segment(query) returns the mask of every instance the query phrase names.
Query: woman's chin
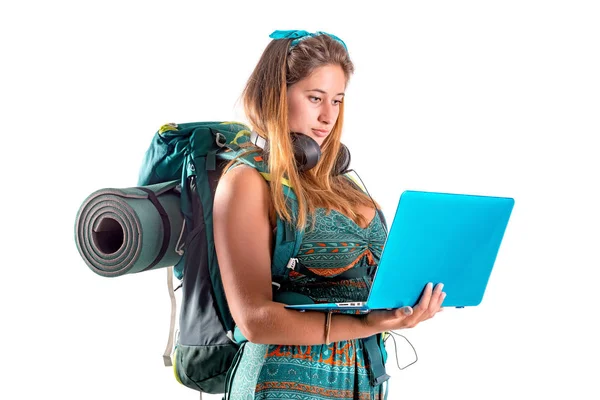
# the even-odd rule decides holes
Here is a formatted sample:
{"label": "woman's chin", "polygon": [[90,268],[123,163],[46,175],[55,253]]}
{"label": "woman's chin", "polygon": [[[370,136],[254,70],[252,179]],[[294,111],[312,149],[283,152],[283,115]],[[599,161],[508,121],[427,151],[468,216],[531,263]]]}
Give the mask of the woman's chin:
{"label": "woman's chin", "polygon": [[322,146],[327,137],[328,136],[318,136],[314,134],[310,134],[309,137],[310,137],[317,142],[319,146]]}

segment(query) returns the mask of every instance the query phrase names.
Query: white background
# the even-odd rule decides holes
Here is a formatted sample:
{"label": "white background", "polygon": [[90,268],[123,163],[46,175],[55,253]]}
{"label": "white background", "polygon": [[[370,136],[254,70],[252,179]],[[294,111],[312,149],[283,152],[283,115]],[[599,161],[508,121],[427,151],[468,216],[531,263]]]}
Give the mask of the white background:
{"label": "white background", "polygon": [[472,309],[448,310],[417,328],[403,332],[418,350],[419,362],[400,372],[390,350],[391,399],[599,398],[598,369],[599,202],[600,64],[600,11],[596,1],[407,1],[394,3],[324,1],[219,3],[215,1],[56,1],[3,2],[0,8],[2,228],[2,369],[1,398],[122,399],[193,399],[199,394],[179,385],[161,359],[168,335],[169,302],[165,270],[111,279],[94,275],[79,256],[73,237],[75,214],[86,196],[99,188],[135,186],[142,157],[158,127],[167,122],[243,119],[237,100],[273,30],[301,29],[334,33],[346,42],[357,69],[347,89],[344,141],[352,151],[353,165],[392,221],[399,194],[406,189],[511,196],[516,204],[482,304]]}

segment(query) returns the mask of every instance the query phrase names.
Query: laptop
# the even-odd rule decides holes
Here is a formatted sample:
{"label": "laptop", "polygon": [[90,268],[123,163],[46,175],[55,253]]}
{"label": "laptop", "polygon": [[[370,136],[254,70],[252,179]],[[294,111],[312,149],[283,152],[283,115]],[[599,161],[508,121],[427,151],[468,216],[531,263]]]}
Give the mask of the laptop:
{"label": "laptop", "polygon": [[393,309],[416,305],[427,283],[443,283],[446,296],[442,306],[459,308],[479,305],[483,298],[514,204],[514,198],[406,190],[401,194],[396,211],[367,300],[362,302],[331,303],[286,305],[286,308],[307,311],[351,310],[363,313],[379,309]]}

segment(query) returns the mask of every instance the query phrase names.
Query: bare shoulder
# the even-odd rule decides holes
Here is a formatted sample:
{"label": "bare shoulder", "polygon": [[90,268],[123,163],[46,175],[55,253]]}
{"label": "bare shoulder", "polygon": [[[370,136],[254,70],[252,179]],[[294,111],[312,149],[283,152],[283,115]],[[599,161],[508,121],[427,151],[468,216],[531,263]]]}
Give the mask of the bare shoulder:
{"label": "bare shoulder", "polygon": [[220,180],[217,189],[217,194],[228,196],[244,196],[261,197],[269,195],[269,189],[265,180],[262,176],[256,169],[246,165],[240,165],[227,172]]}
{"label": "bare shoulder", "polygon": [[[229,170],[220,180],[215,195],[215,212],[225,212],[229,214],[237,214],[257,217],[260,216],[268,216],[271,205],[269,187],[262,175],[254,168],[245,165],[241,165]],[[243,203],[243,207],[238,206]]]}

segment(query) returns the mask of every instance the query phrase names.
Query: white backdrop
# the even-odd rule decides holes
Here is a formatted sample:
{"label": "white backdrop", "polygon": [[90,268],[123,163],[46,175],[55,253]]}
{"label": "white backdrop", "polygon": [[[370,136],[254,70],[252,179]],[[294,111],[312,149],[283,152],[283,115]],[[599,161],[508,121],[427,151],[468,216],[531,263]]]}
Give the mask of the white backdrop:
{"label": "white backdrop", "polygon": [[3,2],[0,8],[2,154],[2,291],[2,398],[121,399],[196,399],[198,394],[178,384],[160,359],[167,339],[170,306],[164,270],[110,279],[94,275],[79,256],[73,238],[75,214],[86,196],[99,188],[135,186],[140,162],[156,129],[164,123],[241,119],[238,97],[273,30],[301,29],[334,33],[347,43],[357,70],[347,90],[344,141],[352,151],[354,166],[391,221],[401,191],[408,189],[511,196],[516,204],[482,304],[472,309],[449,310],[416,328],[403,332],[418,350],[419,362],[400,372],[390,350],[391,399],[479,398],[599,398],[597,306],[599,274],[598,138],[600,131],[600,12],[596,1],[452,1],[388,2],[248,2],[244,3],[187,1],[56,1]]}

